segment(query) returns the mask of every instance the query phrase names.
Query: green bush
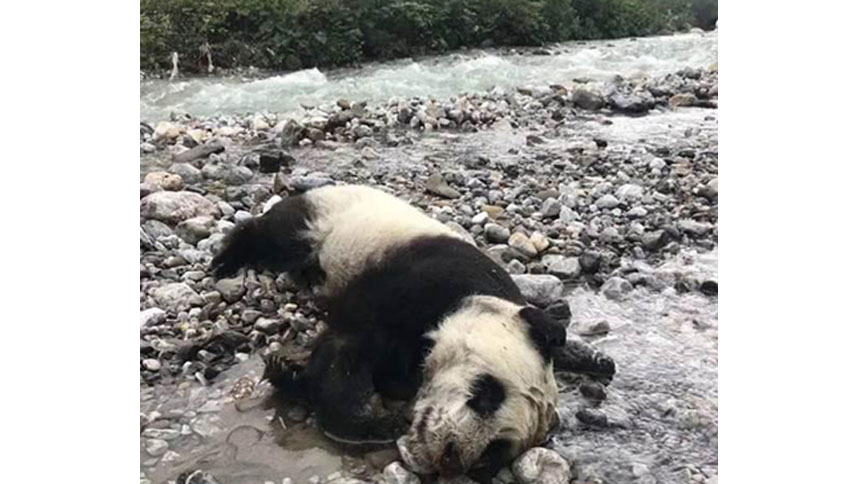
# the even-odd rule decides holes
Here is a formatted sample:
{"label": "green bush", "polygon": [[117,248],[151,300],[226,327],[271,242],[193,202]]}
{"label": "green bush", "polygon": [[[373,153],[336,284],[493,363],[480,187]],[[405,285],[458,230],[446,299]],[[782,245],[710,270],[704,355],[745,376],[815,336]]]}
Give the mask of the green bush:
{"label": "green bush", "polygon": [[171,67],[170,54],[177,51],[180,56],[180,69],[186,72],[205,72],[207,61],[201,47],[208,44],[215,65],[224,68],[253,66],[277,70],[350,65],[367,60],[395,58],[436,53],[458,48],[493,45],[540,45],[548,42],[647,35],[692,26],[712,28],[717,18],[717,0],[218,0],[140,0],[140,63],[143,70],[165,70]]}

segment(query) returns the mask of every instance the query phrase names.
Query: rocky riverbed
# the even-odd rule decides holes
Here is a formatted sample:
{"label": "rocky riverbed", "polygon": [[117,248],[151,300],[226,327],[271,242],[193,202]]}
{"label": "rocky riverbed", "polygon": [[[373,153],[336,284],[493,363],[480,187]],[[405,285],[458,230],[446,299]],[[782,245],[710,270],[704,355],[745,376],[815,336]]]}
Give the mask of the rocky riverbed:
{"label": "rocky riverbed", "polygon": [[204,271],[221,238],[239,221],[258,215],[282,197],[331,183],[362,183],[384,188],[412,202],[434,217],[466,234],[513,275],[531,302],[542,306],[564,298],[571,311],[570,338],[588,341],[615,359],[619,372],[610,384],[573,375],[562,378],[562,427],[549,444],[546,456],[539,448],[496,478],[501,482],[537,482],[573,478],[580,482],[717,482],[717,257],[718,223],[717,68],[713,64],[654,77],[613,78],[603,82],[576,80],[535,88],[500,88],[443,99],[420,97],[377,103],[345,98],[303,108],[301,115],[252,114],[197,118],[186,115],[140,126],[141,175],[140,280],[141,482],[287,482],[418,482],[398,462],[396,449],[342,449],[319,437],[306,410],[274,402],[262,377],[261,355],[287,347],[305,348],[323,328],[324,315],[284,275],[248,272],[234,279],[216,281]]}

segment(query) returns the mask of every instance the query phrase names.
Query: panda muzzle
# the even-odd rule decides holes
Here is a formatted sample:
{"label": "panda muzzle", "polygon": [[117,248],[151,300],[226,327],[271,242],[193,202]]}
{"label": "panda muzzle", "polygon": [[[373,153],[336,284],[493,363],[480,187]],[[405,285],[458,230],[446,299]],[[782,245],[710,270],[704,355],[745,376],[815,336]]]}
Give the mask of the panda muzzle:
{"label": "panda muzzle", "polygon": [[443,477],[451,477],[462,474],[465,470],[456,445],[453,441],[447,443],[438,464],[439,474]]}

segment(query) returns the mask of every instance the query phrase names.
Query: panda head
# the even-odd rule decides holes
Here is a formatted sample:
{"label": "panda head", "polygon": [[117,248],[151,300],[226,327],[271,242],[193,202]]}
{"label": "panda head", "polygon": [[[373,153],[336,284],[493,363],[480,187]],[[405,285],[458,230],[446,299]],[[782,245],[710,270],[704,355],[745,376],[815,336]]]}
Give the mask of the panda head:
{"label": "panda head", "polygon": [[552,348],[565,343],[565,328],[534,307],[525,307],[493,297],[475,296],[467,299],[461,307],[445,318],[437,329],[428,335],[433,340],[433,347],[425,361],[424,382],[416,398],[411,427],[405,441],[408,462],[416,471],[450,476],[511,460],[529,447],[540,444],[557,423],[556,409],[558,394],[549,353]]}

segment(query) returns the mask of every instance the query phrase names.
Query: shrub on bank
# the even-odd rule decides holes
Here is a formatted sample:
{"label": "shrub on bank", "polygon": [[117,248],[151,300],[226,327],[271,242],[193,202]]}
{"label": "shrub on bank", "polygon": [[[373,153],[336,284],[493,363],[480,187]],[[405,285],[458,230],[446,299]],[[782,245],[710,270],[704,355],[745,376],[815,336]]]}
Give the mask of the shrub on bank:
{"label": "shrub on bank", "polygon": [[140,0],[140,58],[141,70],[170,69],[170,53],[179,52],[180,68],[186,72],[204,72],[208,63],[204,46],[208,46],[214,65],[224,68],[253,66],[276,70],[352,65],[364,61],[438,53],[463,47],[515,45],[540,45],[547,42],[648,35],[694,26],[712,29],[717,13],[717,0],[216,0]]}

